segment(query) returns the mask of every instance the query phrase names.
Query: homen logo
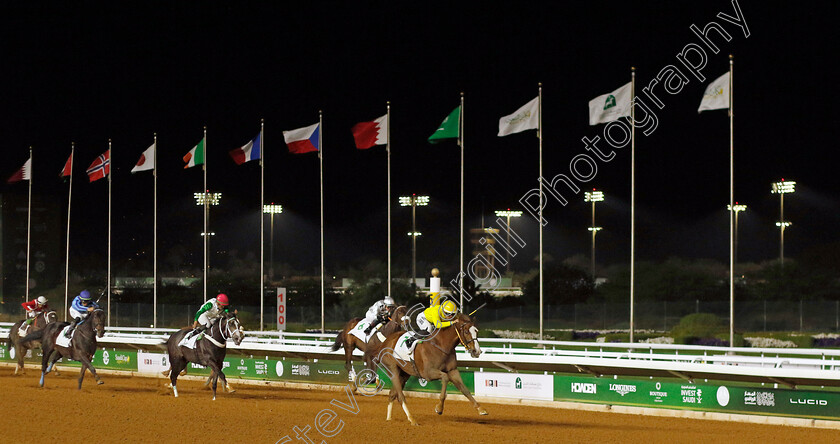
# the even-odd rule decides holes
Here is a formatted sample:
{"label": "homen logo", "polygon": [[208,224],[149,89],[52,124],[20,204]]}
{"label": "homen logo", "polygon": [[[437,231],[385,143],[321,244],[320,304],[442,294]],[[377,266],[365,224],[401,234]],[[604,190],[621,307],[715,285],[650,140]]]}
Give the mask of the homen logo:
{"label": "homen logo", "polygon": [[576,393],[596,394],[597,388],[596,384],[592,383],[571,383],[571,392]]}
{"label": "homen logo", "polygon": [[608,109],[616,106],[616,98],[611,94],[606,98],[603,110],[607,110]]}

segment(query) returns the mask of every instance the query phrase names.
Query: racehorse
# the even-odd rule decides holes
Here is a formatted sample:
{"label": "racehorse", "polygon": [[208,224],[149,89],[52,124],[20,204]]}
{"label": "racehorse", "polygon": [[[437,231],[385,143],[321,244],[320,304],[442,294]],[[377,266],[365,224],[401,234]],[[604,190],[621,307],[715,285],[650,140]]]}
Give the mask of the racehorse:
{"label": "racehorse", "polygon": [[226,352],[226,341],[231,338],[237,346],[241,343],[245,335],[244,330],[236,315],[236,311],[232,313],[225,313],[204,333],[204,337],[197,341],[194,350],[180,345],[181,340],[192,330],[183,329],[172,334],[166,343],[170,364],[169,375],[174,396],[178,398],[177,379],[181,371],[185,369],[188,362],[190,362],[209,367],[211,371],[213,397],[215,401],[218,378],[221,378],[225,389],[229,387],[222,368]]}
{"label": "racehorse", "polygon": [[[358,349],[364,353],[364,361],[367,367],[374,370],[369,356],[366,352],[367,349],[378,347],[381,343],[379,335],[374,333],[369,339],[368,344],[350,333],[358,324],[364,318],[354,318],[347,322],[344,327],[337,335],[331,350],[336,351],[343,347],[345,352],[345,367],[351,378],[354,378],[355,372],[352,365],[352,357],[354,349]],[[408,312],[406,306],[398,306],[390,313],[385,321],[377,331],[385,336],[403,329],[401,321],[402,317]]]}
{"label": "racehorse", "polygon": [[[7,339],[7,343],[10,350],[14,347],[17,360],[17,365],[15,369],[15,375],[19,374],[25,375],[24,358],[27,350],[36,348],[40,346],[40,340],[34,340],[27,342],[18,342],[23,337],[18,334],[20,329],[27,320],[20,320],[12,326]],[[33,322],[25,327],[24,332],[24,336],[42,330],[48,325],[57,321],[57,316],[56,312],[51,310],[46,312],[41,312],[34,318]]]}
{"label": "racehorse", "polygon": [[477,330],[474,320],[464,314],[459,314],[452,322],[451,326],[437,330],[435,335],[415,345],[413,362],[404,360],[394,355],[398,340],[402,337],[402,332],[389,335],[377,351],[376,361],[382,364],[391,379],[392,385],[390,392],[386,419],[391,420],[393,403],[399,400],[411,425],[417,425],[406,404],[403,388],[409,377],[414,376],[428,380],[441,380],[442,389],[439,402],[435,407],[435,413],[442,414],[446,397],[447,384],[451,382],[469,399],[480,415],[488,414],[473,397],[463,382],[458,370],[455,349],[458,344],[463,345],[473,358],[477,358],[482,353],[477,340]]}
{"label": "racehorse", "polygon": [[90,371],[99,385],[104,384],[91,363],[97,346],[97,338],[104,336],[106,313],[101,309],[94,309],[86,319],[77,325],[68,347],[61,346],[56,343],[58,337],[69,324],[68,322],[52,323],[46,326],[43,330],[32,333],[19,340],[19,344],[37,339],[41,339],[42,356],[42,371],[39,385],[43,387],[46,374],[50,373],[58,359],[65,358],[78,361],[82,364],[77,388],[81,389],[86,370]]}

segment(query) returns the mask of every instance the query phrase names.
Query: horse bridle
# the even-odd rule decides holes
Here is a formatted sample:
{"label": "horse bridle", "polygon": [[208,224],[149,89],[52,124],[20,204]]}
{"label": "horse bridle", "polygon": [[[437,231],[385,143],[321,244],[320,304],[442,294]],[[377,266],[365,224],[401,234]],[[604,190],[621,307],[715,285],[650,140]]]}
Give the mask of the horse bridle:
{"label": "horse bridle", "polygon": [[[456,325],[455,330],[461,344],[465,347],[465,349],[469,350],[468,344],[472,344],[473,342],[477,341],[477,337],[473,337],[470,341],[465,342],[459,329]],[[458,322],[457,319],[453,324]]]}

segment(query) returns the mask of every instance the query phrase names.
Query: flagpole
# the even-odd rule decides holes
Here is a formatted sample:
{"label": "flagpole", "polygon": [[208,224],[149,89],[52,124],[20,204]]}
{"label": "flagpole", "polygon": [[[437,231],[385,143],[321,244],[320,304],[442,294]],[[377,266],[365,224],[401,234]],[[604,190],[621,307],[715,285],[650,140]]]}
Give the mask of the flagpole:
{"label": "flagpole", "polygon": [[112,197],[112,173],[113,167],[111,147],[112,149],[112,142],[109,138],[108,153],[108,224],[108,239],[107,262],[107,269],[106,286],[108,307],[107,318],[107,326],[111,326],[111,255],[111,235]]}
{"label": "flagpole", "polygon": [[71,203],[72,197],[73,167],[75,143],[71,141],[70,174],[68,196],[67,225],[66,234],[66,248],[65,271],[65,279],[64,320],[67,321],[68,312],[69,288],[69,267],[70,223]]}
{"label": "flagpole", "polygon": [[390,163],[391,157],[390,146],[391,142],[390,127],[390,101],[386,101],[386,106],[387,110],[386,117],[387,124],[386,131],[387,142],[386,146],[387,166],[387,224],[388,222],[387,231],[387,263],[387,296],[393,297],[391,289],[391,281],[392,277],[391,270],[391,202],[391,184]]}
{"label": "flagpole", "polygon": [[464,152],[465,148],[464,143],[464,92],[462,91],[460,95],[459,130],[459,134],[460,138],[459,143],[461,150],[460,192],[460,238],[459,281],[460,307],[463,312],[464,306],[464,297],[463,284],[465,276],[463,272],[464,268],[464,180]]}
{"label": "flagpole", "polygon": [[27,222],[27,242],[26,265],[25,299],[25,303],[29,301],[30,262],[30,251],[31,229],[31,205],[32,197],[33,167],[32,168],[33,147],[30,145],[29,174],[28,199]]}
{"label": "flagpole", "polygon": [[540,191],[539,195],[541,200],[539,210],[539,290],[539,339],[543,341],[544,325],[544,290],[543,267],[543,207],[545,204],[545,197],[543,193],[543,186],[542,139],[542,85],[540,81],[538,85],[539,98],[538,102],[538,129],[539,151],[539,177]]}
{"label": "flagpole", "polygon": [[635,67],[631,67],[631,126],[632,124],[631,133],[631,231],[630,260],[630,319],[629,340],[630,344],[634,342],[634,306],[635,267],[635,127],[636,129],[635,120]]}
{"label": "flagpole", "polygon": [[318,144],[318,153],[320,168],[320,221],[321,225],[320,236],[321,258],[321,333],[325,333],[325,282],[324,251],[324,214],[323,169],[323,156],[322,158],[323,146],[322,142],[323,134],[323,122],[322,111],[319,109]]}
{"label": "flagpole", "polygon": [[204,143],[203,174],[204,211],[203,218],[203,248],[204,252],[203,291],[203,301],[207,301],[207,288],[208,266],[208,240],[209,236],[208,229],[208,217],[209,199],[207,185],[207,144],[206,139],[207,129],[204,125],[204,134],[203,139]]}
{"label": "flagpole", "polygon": [[260,331],[264,331],[264,306],[265,286],[264,263],[264,160],[263,141],[264,119],[261,119],[260,142],[259,150],[260,150],[261,187],[261,201],[259,215],[260,213],[260,297]]}
{"label": "flagpole", "polygon": [[153,327],[157,329],[157,296],[158,282],[157,273],[158,269],[157,258],[157,248],[158,244],[157,239],[157,157],[157,146],[156,133],[154,133],[153,166],[154,198],[153,225],[154,223],[153,267]]}
{"label": "flagpole", "polygon": [[729,54],[730,73],[729,80],[729,109],[730,131],[730,200],[729,204],[730,228],[730,271],[729,275],[730,279],[730,347],[734,347],[734,269],[735,265],[734,258],[734,217],[735,212],[734,207],[734,133],[733,82],[733,72],[734,64],[733,55]]}

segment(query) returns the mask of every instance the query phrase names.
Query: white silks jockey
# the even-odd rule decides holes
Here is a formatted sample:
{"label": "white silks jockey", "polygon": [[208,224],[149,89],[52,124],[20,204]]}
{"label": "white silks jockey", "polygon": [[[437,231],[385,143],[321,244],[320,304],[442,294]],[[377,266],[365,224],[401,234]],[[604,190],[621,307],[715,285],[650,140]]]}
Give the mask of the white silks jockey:
{"label": "white silks jockey", "polygon": [[379,324],[385,321],[390,313],[395,304],[393,299],[389,296],[386,296],[385,298],[374,303],[367,312],[363,321],[369,323],[369,325],[365,330],[365,335],[369,335],[372,330]]}

